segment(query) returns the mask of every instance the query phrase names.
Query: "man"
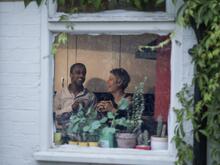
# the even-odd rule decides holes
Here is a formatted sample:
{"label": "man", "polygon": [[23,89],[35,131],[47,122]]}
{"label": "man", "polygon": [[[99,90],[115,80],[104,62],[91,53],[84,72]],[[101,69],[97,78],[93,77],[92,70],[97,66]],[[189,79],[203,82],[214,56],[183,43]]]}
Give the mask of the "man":
{"label": "man", "polygon": [[65,134],[65,130],[69,121],[70,116],[75,112],[78,110],[80,103],[86,111],[90,106],[94,106],[96,102],[96,99],[94,94],[89,91],[85,88],[84,88],[83,84],[85,80],[86,74],[86,68],[84,64],[80,63],[76,63],[71,66],[70,71],[71,84],[68,85],[68,87],[62,89],[61,92],[56,95],[54,101],[54,108],[56,123],[57,128],[61,128],[64,132]]}

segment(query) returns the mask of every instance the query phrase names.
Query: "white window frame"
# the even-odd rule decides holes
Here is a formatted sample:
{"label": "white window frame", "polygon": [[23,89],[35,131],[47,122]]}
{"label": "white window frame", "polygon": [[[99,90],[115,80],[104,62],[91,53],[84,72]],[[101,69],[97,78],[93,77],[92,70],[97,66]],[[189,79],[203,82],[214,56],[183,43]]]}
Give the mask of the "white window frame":
{"label": "white window frame", "polygon": [[[182,80],[183,72],[183,60],[179,60],[183,58],[182,44],[177,44],[182,42],[183,29],[175,24],[174,17],[174,8],[172,5],[171,0],[166,1],[168,12],[145,13],[143,12],[130,12],[122,11],[114,13],[109,12],[90,14],[75,14],[70,18],[69,22],[74,24],[74,31],[66,28],[66,22],[59,22],[57,17],[61,14],[56,12],[56,4],[53,3],[53,0],[49,0],[49,5],[45,6],[42,6],[41,27],[41,95],[40,126],[40,150],[34,153],[35,159],[39,161],[71,162],[86,163],[119,164],[143,164],[147,165],[156,164],[161,164],[166,165],[175,163],[176,150],[174,144],[170,141],[174,135],[174,130],[176,118],[172,107],[179,107],[179,103],[175,93],[181,90],[183,84]],[[175,34],[171,41],[172,42],[171,59],[171,80],[170,101],[170,105],[168,123],[168,143],[169,141],[168,150],[162,151],[145,151],[130,149],[94,148],[86,148],[67,145],[63,145],[59,147],[53,145],[52,107],[53,101],[53,77],[54,73],[53,66],[53,57],[50,51],[54,36],[58,32],[70,32],[74,34],[138,34],[147,33],[166,34],[174,32]]]}

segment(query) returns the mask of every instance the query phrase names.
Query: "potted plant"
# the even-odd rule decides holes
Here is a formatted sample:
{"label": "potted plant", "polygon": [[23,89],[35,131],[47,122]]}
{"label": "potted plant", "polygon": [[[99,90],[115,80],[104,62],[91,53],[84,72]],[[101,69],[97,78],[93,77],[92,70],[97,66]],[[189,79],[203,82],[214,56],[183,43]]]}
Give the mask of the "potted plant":
{"label": "potted plant", "polygon": [[91,107],[86,110],[83,108],[81,104],[80,105],[77,113],[75,113],[70,117],[70,121],[67,130],[67,132],[72,141],[77,141],[79,145],[83,146],[87,146],[90,144],[87,142],[93,142],[89,145],[96,146],[99,139],[99,132],[102,124],[105,123],[106,119],[98,120],[97,117],[97,112]]}
{"label": "potted plant", "polygon": [[137,140],[138,146],[137,144],[135,148],[138,149],[146,150],[150,150],[151,148],[149,145],[150,140],[149,139],[149,134],[147,130],[143,130],[145,131],[143,133],[139,133],[138,138],[137,136]]}
{"label": "potted plant", "polygon": [[[128,111],[126,119],[125,117],[118,119],[116,119],[112,121],[115,126],[122,126],[125,128],[121,130],[117,130],[116,138],[117,144],[119,148],[133,148],[136,146],[136,142],[137,134],[140,129],[142,121],[142,119],[141,119],[144,108],[145,108],[144,103],[144,95],[143,97],[144,89],[144,83],[146,79],[142,82],[135,88],[134,96],[133,94],[131,108],[128,108]],[[127,106],[126,103],[127,105],[126,101],[124,101],[120,104],[119,105],[119,109],[120,107],[121,106]]]}
{"label": "potted plant", "polygon": [[152,136],[151,137],[151,146],[152,150],[167,150],[168,148],[168,137],[164,135],[166,135],[166,124],[163,124],[163,120],[161,115],[159,115],[157,119],[157,126],[156,135]]}

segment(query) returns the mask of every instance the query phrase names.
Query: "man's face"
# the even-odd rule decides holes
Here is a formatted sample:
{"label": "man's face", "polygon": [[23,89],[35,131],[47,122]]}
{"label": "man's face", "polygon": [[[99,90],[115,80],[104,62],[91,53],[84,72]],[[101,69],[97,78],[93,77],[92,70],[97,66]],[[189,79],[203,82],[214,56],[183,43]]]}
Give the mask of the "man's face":
{"label": "man's face", "polygon": [[71,83],[76,85],[78,86],[82,86],[85,80],[86,72],[85,68],[80,66],[76,66],[72,71],[72,73],[70,73]]}

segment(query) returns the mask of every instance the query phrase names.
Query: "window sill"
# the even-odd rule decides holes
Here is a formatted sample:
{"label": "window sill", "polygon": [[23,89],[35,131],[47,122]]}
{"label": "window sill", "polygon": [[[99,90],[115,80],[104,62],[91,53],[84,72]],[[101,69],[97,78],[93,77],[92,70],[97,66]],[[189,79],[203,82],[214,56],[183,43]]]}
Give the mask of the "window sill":
{"label": "window sill", "polygon": [[83,13],[68,15],[68,19],[64,21],[59,21],[62,13],[57,13],[52,17],[48,18],[48,27],[50,31],[55,32],[69,32],[75,34],[96,34],[96,35],[100,34],[121,35],[135,34],[152,33],[167,34],[175,29],[175,22],[174,17],[167,13],[161,12],[152,13],[140,12],[129,11],[119,10],[113,10],[111,11],[107,11],[96,13]]}
{"label": "window sill", "polygon": [[60,162],[91,163],[114,164],[122,164],[133,165],[137,164],[150,165],[154,164],[155,165],[169,165],[174,164],[175,159],[174,156],[169,155],[168,151],[146,151],[142,150],[126,149],[103,148],[89,147],[83,147],[64,145],[62,146],[56,147],[52,149],[48,149],[47,151],[41,151],[34,153],[34,158],[39,161]]}
{"label": "window sill", "polygon": [[60,21],[60,17],[64,15],[66,15],[67,18],[69,18],[62,21],[65,22],[112,22],[174,22],[175,20],[174,16],[169,14],[165,12],[145,12],[137,11],[117,10],[106,10],[108,11],[104,11],[93,13],[81,13],[71,14],[59,13],[59,12],[54,15],[54,16],[49,18],[49,22],[56,22]]}

